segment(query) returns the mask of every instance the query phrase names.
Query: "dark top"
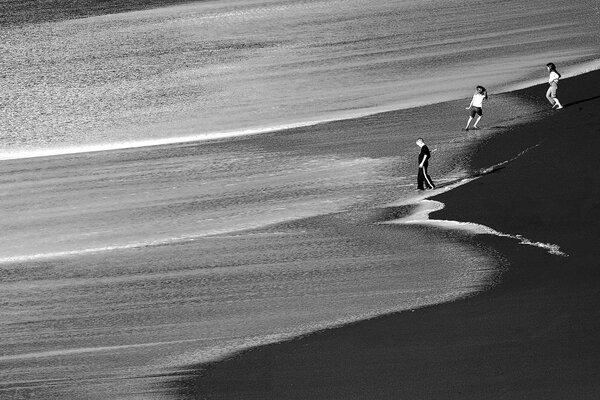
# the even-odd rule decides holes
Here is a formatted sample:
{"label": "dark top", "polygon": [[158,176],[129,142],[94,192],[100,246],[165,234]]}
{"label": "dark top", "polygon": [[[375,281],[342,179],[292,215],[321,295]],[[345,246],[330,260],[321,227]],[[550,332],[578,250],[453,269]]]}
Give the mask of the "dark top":
{"label": "dark top", "polygon": [[421,150],[418,157],[418,165],[420,165],[425,155],[428,157],[424,163],[424,167],[426,167],[428,166],[428,162],[431,157],[431,155],[427,145],[423,145],[421,148]]}

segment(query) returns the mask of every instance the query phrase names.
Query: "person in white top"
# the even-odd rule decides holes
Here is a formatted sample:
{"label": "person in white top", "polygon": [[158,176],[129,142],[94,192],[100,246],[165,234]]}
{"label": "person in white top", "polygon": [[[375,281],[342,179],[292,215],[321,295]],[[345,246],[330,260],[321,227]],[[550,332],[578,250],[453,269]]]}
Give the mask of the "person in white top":
{"label": "person in white top", "polygon": [[487,90],[482,86],[478,85],[476,88],[476,91],[469,105],[466,109],[471,111],[469,116],[465,130],[468,131],[470,123],[474,119],[476,114],[478,116],[473,126],[473,129],[479,129],[477,125],[481,119],[483,114],[482,111],[483,100],[488,99]]}
{"label": "person in white top", "polygon": [[562,109],[563,107],[560,102],[556,96],[557,91],[558,87],[558,82],[562,75],[556,70],[556,66],[552,63],[547,63],[546,67],[549,73],[549,83],[550,87],[548,89],[546,93],[546,97],[551,104],[552,104],[552,108]]}

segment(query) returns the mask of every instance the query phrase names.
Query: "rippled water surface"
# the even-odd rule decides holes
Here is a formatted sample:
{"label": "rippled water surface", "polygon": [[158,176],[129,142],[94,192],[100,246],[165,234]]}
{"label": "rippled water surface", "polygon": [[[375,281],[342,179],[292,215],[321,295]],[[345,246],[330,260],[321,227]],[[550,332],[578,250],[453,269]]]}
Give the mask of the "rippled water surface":
{"label": "rippled water surface", "polygon": [[[475,84],[482,84],[496,92],[531,81],[544,82],[546,61],[553,60],[565,72],[598,57],[598,10],[594,1],[485,2],[476,6],[466,1],[402,1],[330,0],[308,1],[243,1],[196,2],[178,6],[57,21],[3,26],[0,30],[2,56],[2,108],[0,148],[5,157],[42,152],[133,145],[160,139],[203,138],[225,132],[240,134],[355,115],[469,96]],[[51,5],[69,16],[83,13],[59,3]],[[45,15],[42,8],[29,10],[32,15]],[[97,5],[89,6],[92,14],[104,11]],[[117,5],[107,2],[106,12],[113,11]]]}
{"label": "rippled water surface", "polygon": [[[565,77],[595,65],[598,57],[597,5],[593,2],[517,1],[474,3],[463,1],[236,1],[196,2],[155,9],[155,4],[133,0],[98,4],[53,2],[43,4],[4,2],[0,28],[1,71],[0,128],[0,331],[0,398],[168,398],[164,375],[173,368],[216,358],[237,350],[376,315],[455,299],[493,284],[500,262],[496,255],[471,243],[469,235],[423,227],[378,224],[410,213],[410,207],[389,207],[389,203],[414,196],[416,137],[423,136],[432,150],[431,174],[440,185],[466,177],[472,144],[521,121],[544,114],[545,99],[521,99],[499,91],[546,81],[545,62],[555,61]],[[460,131],[466,119],[464,108],[476,83],[490,89],[482,131],[467,134]],[[406,107],[394,113],[372,113]]]}

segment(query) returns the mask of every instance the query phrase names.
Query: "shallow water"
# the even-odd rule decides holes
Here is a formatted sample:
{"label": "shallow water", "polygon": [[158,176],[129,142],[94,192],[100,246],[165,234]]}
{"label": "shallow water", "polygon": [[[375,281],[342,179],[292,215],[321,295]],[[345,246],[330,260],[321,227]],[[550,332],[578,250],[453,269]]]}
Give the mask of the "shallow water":
{"label": "shallow water", "polygon": [[[4,161],[0,182],[4,233],[0,241],[1,334],[2,338],[0,396],[33,395],[48,398],[162,398],[170,392],[163,387],[167,372],[187,364],[211,360],[237,350],[384,313],[455,299],[493,284],[499,264],[493,253],[464,243],[468,237],[417,227],[395,227],[376,224],[409,213],[410,207],[387,209],[388,202],[414,194],[414,138],[397,134],[399,130],[420,134],[419,129],[434,131],[432,173],[438,184],[464,176],[470,143],[503,128],[491,128],[468,135],[445,130],[446,115],[459,104],[452,103],[347,121],[235,140]],[[494,101],[500,116],[513,110],[535,115],[536,107],[507,96]],[[421,122],[430,110],[435,113],[426,125]],[[464,122],[459,114],[453,124]]]}
{"label": "shallow water", "polygon": [[[164,398],[164,374],[174,368],[216,358],[236,350],[375,315],[458,298],[493,284],[500,263],[493,253],[471,245],[468,234],[440,232],[433,228],[380,225],[376,222],[405,215],[411,208],[388,207],[394,200],[413,196],[417,136],[425,137],[433,152],[431,173],[438,184],[466,177],[473,144],[528,118],[544,115],[545,98],[525,100],[496,92],[546,78],[543,66],[549,58],[561,65],[563,76],[589,67],[598,57],[593,19],[586,4],[491,2],[474,10],[468,2],[350,2],[323,1],[201,2],[169,8],[21,25],[5,25],[0,28],[4,75],[1,128],[0,215],[3,231],[0,241],[0,369],[0,398]],[[467,134],[460,131],[466,119],[464,108],[475,84],[485,84],[492,94],[485,107],[484,130]],[[344,118],[455,97],[457,101],[311,126],[305,122]],[[235,139],[178,143],[186,140],[208,138],[230,129]],[[259,135],[242,136],[279,126],[298,127]],[[78,154],[26,159],[18,158],[70,151]],[[130,147],[115,151],[85,152],[105,147]],[[139,147],[163,140],[172,145]]]}
{"label": "shallow water", "polygon": [[[311,221],[298,226],[278,227],[276,231],[221,236],[163,246],[23,264],[3,268],[3,354],[0,360],[4,374],[1,393],[10,396],[16,393],[29,393],[48,398],[131,398],[142,392],[142,398],[167,395],[158,385],[166,379],[157,375],[186,364],[209,360],[246,347],[283,339],[329,326],[404,308],[412,308],[455,298],[487,284],[494,274],[485,252],[466,248],[460,253],[435,236],[419,230],[413,232],[348,226],[344,215],[311,228]],[[446,268],[439,268],[440,260],[448,263]]]}

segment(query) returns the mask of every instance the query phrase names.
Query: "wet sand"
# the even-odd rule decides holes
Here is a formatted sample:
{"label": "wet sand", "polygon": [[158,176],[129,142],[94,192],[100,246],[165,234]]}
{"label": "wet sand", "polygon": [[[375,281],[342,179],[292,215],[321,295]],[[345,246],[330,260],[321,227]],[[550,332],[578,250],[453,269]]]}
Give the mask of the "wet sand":
{"label": "wet sand", "polygon": [[164,398],[172,392],[162,384],[174,368],[191,363],[212,361],[237,351],[400,310],[444,302],[478,290],[496,275],[495,260],[488,250],[447,238],[455,233],[429,227],[381,225],[376,223],[405,215],[411,207],[388,207],[390,203],[414,194],[415,137],[423,135],[431,144],[436,163],[431,169],[439,185],[464,177],[470,146],[498,131],[505,131],[518,114],[523,118],[544,114],[546,109],[508,93],[491,96],[485,129],[467,134],[459,130],[465,120],[464,99],[365,117],[228,140],[167,145],[3,161],[1,180],[4,230],[0,243],[2,310],[0,369],[5,373],[0,384],[0,397],[86,398]]}
{"label": "wet sand", "polygon": [[[497,399],[595,399],[600,389],[600,308],[600,275],[598,271],[600,224],[599,160],[596,152],[600,145],[600,71],[562,80],[558,95],[566,108],[550,113],[542,120],[517,126],[482,142],[473,152],[470,163],[473,171],[511,158],[528,148],[526,153],[490,174],[433,198],[445,204],[445,208],[432,214],[430,218],[474,222],[504,232],[542,242],[557,244],[568,256],[556,256],[536,247],[522,245],[513,239],[487,235],[475,236],[472,245],[495,249],[507,263],[500,283],[491,289],[462,300],[389,315],[311,334],[298,339],[252,349],[220,362],[194,366],[181,372],[174,383],[180,398],[193,399]],[[533,101],[544,101],[545,85],[539,85],[519,93]]]}

